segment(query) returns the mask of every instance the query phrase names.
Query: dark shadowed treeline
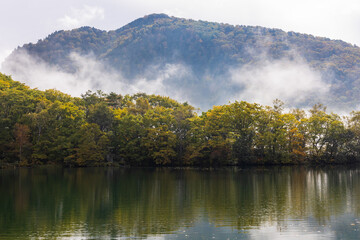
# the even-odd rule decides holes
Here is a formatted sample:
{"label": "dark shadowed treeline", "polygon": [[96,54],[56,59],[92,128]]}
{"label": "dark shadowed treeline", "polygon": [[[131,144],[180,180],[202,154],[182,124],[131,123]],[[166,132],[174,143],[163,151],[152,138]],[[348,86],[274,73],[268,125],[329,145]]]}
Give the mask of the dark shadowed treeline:
{"label": "dark shadowed treeline", "polygon": [[281,101],[276,100],[272,107],[248,103],[243,101],[215,107],[199,116],[195,113],[194,108],[186,103],[180,103],[167,97],[153,95],[139,94],[122,96],[114,93],[105,94],[100,91],[95,93],[89,91],[80,98],[75,98],[55,90],[42,91],[30,88],[0,73],[0,166],[18,165],[25,166],[31,165],[54,164],[69,166],[125,165],[132,166],[181,166],[186,165],[211,166],[251,164],[339,163],[357,162],[360,158],[360,112],[352,112],[348,118],[342,118],[334,113],[328,114],[322,105],[316,105],[307,113],[296,108],[288,113],[283,113]]}

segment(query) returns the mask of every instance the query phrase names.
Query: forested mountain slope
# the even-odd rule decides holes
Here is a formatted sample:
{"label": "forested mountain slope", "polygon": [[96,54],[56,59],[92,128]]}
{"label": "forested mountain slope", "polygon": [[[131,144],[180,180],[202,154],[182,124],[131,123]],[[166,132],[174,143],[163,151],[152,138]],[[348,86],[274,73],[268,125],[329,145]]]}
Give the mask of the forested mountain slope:
{"label": "forested mountain slope", "polygon": [[[89,56],[121,73],[122,78],[118,80],[131,84],[142,79],[157,79],[157,73],[169,66],[181,66],[181,73],[167,78],[163,83],[167,89],[178,89],[194,106],[209,107],[214,104],[224,104],[228,99],[248,100],[252,93],[245,90],[254,82],[260,85],[269,84],[285,85],[287,80],[271,83],[285,69],[291,69],[291,76],[303,71],[296,66],[303,66],[308,71],[302,76],[290,81],[288,88],[297,87],[298,83],[313,73],[316,74],[305,81],[306,85],[300,86],[300,90],[291,93],[298,96],[302,101],[284,100],[296,106],[307,106],[319,102],[340,107],[346,106],[355,107],[359,104],[360,94],[360,48],[339,40],[335,40],[304,34],[260,27],[234,25],[184,19],[168,16],[164,14],[152,14],[136,20],[114,31],[104,31],[88,27],[83,27],[69,31],[58,31],[39,41],[35,44],[30,43],[16,49],[3,65],[11,73],[15,73],[23,66],[14,63],[19,55],[25,51],[32,56],[69,73],[77,73],[79,65],[73,63],[70,53],[76,53],[82,56]],[[254,79],[262,76],[266,79],[259,82]],[[282,98],[281,90],[275,97]],[[272,69],[276,74],[268,74]]]}

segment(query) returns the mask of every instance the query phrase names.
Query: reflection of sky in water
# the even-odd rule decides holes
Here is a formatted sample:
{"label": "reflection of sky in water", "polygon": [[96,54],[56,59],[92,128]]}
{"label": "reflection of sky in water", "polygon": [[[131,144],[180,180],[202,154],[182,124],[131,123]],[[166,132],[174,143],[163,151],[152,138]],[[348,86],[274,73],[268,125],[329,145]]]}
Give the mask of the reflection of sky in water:
{"label": "reflection of sky in water", "polygon": [[281,221],[277,223],[266,222],[259,227],[250,227],[246,229],[239,230],[229,227],[220,227],[204,220],[203,222],[196,223],[193,227],[182,229],[171,234],[160,236],[153,236],[146,238],[155,240],[166,239],[252,239],[256,240],[279,239],[289,240],[294,239],[310,240],[317,239],[360,239],[360,235],[359,231],[360,227],[360,221],[351,214],[347,214],[332,219],[325,225],[319,225],[315,219],[291,220]]}
{"label": "reflection of sky in water", "polygon": [[[250,227],[239,230],[232,227],[222,226],[209,222],[208,222],[206,218],[201,219],[192,226],[190,227],[181,227],[180,229],[169,234],[157,234],[144,237],[129,236],[125,237],[103,236],[105,235],[95,236],[95,238],[108,239],[135,239],[158,240],[185,239],[255,239],[253,240],[282,239],[286,240],[295,239],[309,240],[318,239],[360,239],[360,221],[351,214],[346,214],[335,218],[331,218],[327,224],[323,225],[319,225],[317,221],[311,218],[307,219],[295,219],[276,222],[266,222],[258,227]],[[62,235],[61,239],[79,239],[94,238],[87,233],[85,234],[80,231]]]}
{"label": "reflection of sky in water", "polygon": [[0,171],[0,239],[170,239],[331,239],[360,239],[360,170],[347,168],[307,169],[298,167],[200,171],[196,170],[142,169],[76,169],[46,170],[26,169],[11,171]]}

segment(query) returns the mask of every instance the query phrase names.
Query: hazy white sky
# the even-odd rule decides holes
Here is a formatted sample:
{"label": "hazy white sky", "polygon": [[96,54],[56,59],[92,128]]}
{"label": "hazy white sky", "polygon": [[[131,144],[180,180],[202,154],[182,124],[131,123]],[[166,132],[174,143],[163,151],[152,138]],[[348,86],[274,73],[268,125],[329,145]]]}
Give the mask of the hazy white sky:
{"label": "hazy white sky", "polygon": [[360,46],[360,0],[354,0],[242,0],[136,0],[60,0],[2,0],[0,4],[0,30],[1,34],[0,41],[0,63],[15,48],[29,42],[34,42],[45,37],[56,30],[70,29],[86,25],[106,30],[116,29],[142,16],[153,13],[165,13],[172,16],[213,21],[238,25],[256,25],[310,34],[343,40]]}

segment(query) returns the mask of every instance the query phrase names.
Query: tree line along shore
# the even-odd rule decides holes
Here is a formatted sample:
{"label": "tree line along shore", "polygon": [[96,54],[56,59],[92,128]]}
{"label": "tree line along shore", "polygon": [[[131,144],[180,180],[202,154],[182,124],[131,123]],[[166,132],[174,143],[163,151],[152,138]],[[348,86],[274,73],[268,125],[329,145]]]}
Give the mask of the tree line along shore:
{"label": "tree line along shore", "polygon": [[196,109],[187,103],[180,103],[168,97],[140,93],[132,95],[122,95],[114,93],[106,94],[100,91],[95,92],[87,91],[81,98],[72,97],[54,89],[42,91],[34,89],[14,80],[9,76],[0,73],[0,167],[15,166],[30,166],[54,164],[70,167],[97,166],[212,166],[286,164],[358,163],[360,159],[360,112],[353,111],[345,118],[333,113],[327,113],[325,107],[320,104],[315,105],[308,111],[296,108],[284,113],[282,101],[275,100],[273,106],[263,106],[259,104],[242,101],[214,107],[206,112],[197,115]]}

